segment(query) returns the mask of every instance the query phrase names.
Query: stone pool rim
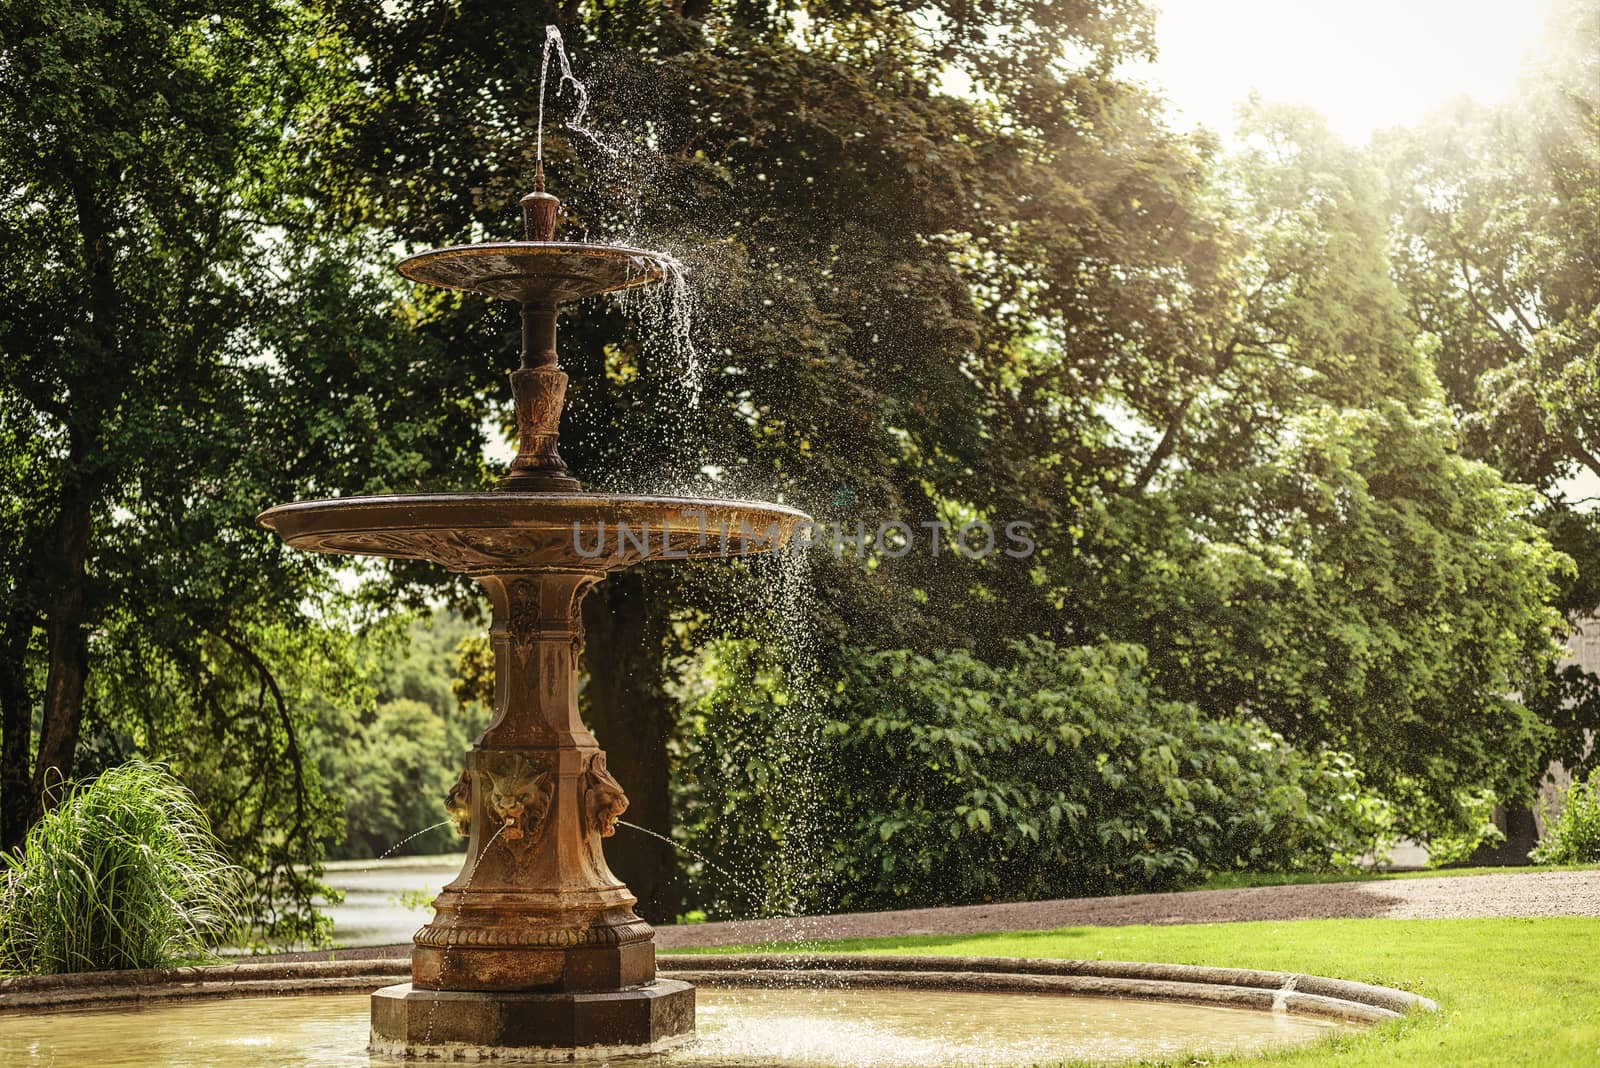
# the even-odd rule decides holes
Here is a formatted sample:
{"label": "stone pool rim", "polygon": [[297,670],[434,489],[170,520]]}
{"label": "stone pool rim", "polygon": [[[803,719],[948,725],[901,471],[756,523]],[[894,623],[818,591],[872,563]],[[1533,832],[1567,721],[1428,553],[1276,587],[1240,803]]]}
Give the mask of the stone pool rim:
{"label": "stone pool rim", "polygon": [[[659,967],[661,978],[719,987],[808,986],[1046,995],[1159,1001],[1307,1016],[1367,1026],[1439,1007],[1431,999],[1394,988],[1301,973],[1176,964],[1064,959],[846,954],[663,954]],[[410,962],[405,957],[206,965],[173,968],[18,977],[0,980],[0,1016],[127,1009],[191,1001],[284,996],[369,994],[410,976]]]}

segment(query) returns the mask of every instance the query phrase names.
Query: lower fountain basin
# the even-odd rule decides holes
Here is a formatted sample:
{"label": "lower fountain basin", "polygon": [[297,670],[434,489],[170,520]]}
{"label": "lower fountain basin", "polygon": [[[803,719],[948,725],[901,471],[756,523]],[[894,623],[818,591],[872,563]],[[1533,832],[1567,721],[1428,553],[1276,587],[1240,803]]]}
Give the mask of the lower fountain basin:
{"label": "lower fountain basin", "polygon": [[[935,1066],[1007,1068],[1069,1060],[1114,1064],[1142,1058],[1249,1052],[1315,1041],[1343,1030],[1437,1007],[1416,995],[1363,984],[1284,973],[1107,962],[846,956],[710,957],[664,958],[662,977],[697,984],[698,1022],[694,1038],[634,1062],[608,1049],[599,1060],[582,1051],[453,1049],[452,1057],[592,1064],[631,1062],[656,1068],[928,1068]],[[101,1064],[114,1068],[189,1068],[247,1061],[255,1068],[379,1068],[413,1062],[368,1049],[371,992],[405,974],[405,960],[230,965],[230,967],[13,980],[0,984],[0,1064]]]}
{"label": "lower fountain basin", "polygon": [[574,568],[593,571],[617,571],[651,559],[696,559],[770,552],[787,544],[809,516],[786,505],[738,500],[622,494],[482,492],[351,497],[301,501],[270,508],[256,518],[260,524],[279,533],[293,548],[319,552],[430,560],[457,572],[484,573],[513,568]]}

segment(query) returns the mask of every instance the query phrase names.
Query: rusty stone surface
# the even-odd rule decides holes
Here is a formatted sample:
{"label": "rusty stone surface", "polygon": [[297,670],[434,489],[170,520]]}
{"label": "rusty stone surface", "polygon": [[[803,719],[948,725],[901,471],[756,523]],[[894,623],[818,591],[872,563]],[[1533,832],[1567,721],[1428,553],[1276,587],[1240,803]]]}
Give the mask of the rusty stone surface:
{"label": "rusty stone surface", "polygon": [[465,812],[469,841],[465,866],[434,902],[435,916],[414,938],[413,983],[419,989],[470,991],[599,991],[649,983],[654,977],[653,929],[631,910],[635,899],[607,867],[601,843],[627,805],[626,795],[604,768],[604,757],[578,713],[577,662],[582,640],[581,599],[604,573],[572,570],[477,575],[494,608],[490,634],[496,681],[494,717],[467,754],[462,787],[452,791],[445,808]]}
{"label": "rusty stone surface", "polygon": [[519,430],[519,452],[496,489],[509,492],[571,493],[581,490],[580,482],[569,475],[556,447],[567,379],[560,366],[557,345],[558,305],[581,298],[652,283],[663,277],[665,260],[658,254],[628,247],[558,242],[553,239],[561,210],[559,200],[545,191],[542,167],[535,174],[536,189],[520,199],[524,225],[523,242],[485,243],[434,250],[401,260],[398,270],[413,281],[515,300],[521,305],[522,346],[519,369],[510,374]]}
{"label": "rusty stone surface", "polygon": [[558,199],[546,191],[541,161],[535,171],[535,190],[521,197],[519,202],[523,215],[525,240],[545,242],[553,240],[560,213],[560,204]]}
{"label": "rusty stone surface", "polygon": [[529,303],[557,304],[657,282],[663,275],[662,256],[634,247],[568,242],[513,241],[448,247],[412,256],[400,262],[399,271],[411,280],[445,288],[486,293],[492,296]]}
{"label": "rusty stone surface", "polygon": [[372,1049],[409,1056],[455,1059],[481,1047],[582,1049],[589,1046],[620,1053],[639,1053],[660,1049],[693,1033],[695,989],[684,981],[662,980],[640,987],[602,992],[563,994],[510,993],[491,995],[416,989],[412,983],[386,987],[372,994]]}
{"label": "rusty stone surface", "polygon": [[474,575],[543,568],[573,568],[596,573],[619,571],[648,560],[697,559],[771,552],[786,544],[809,518],[798,510],[779,504],[699,498],[609,494],[495,493],[418,494],[337,498],[296,502],[269,508],[257,518],[294,547],[307,551],[429,560],[457,572]]}
{"label": "rusty stone surface", "polygon": [[552,363],[517,369],[510,376],[519,431],[519,451],[511,462],[508,474],[497,483],[496,488],[503,491],[571,493],[582,489],[578,480],[567,474],[567,466],[558,453],[559,423],[563,409],[568,376]]}

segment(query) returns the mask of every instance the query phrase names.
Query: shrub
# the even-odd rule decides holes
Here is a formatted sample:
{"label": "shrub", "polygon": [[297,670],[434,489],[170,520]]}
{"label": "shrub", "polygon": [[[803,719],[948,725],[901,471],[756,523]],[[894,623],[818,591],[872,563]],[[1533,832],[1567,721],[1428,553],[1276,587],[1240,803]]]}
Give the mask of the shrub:
{"label": "shrub", "polygon": [[[1367,791],[1347,754],[1302,754],[1258,722],[1207,718],[1192,704],[1157,699],[1145,686],[1143,649],[1128,644],[1065,648],[1034,638],[1014,645],[1008,663],[986,664],[961,651],[923,657],[902,649],[845,655],[820,712],[827,718],[823,743],[810,759],[816,843],[776,835],[772,807],[786,795],[781,776],[746,801],[738,797],[738,776],[774,764],[760,746],[772,708],[788,702],[758,670],[726,670],[698,703],[680,796],[687,804],[689,843],[718,859],[738,858],[748,871],[764,850],[802,848],[830,870],[831,885],[817,886],[809,907],[879,908],[1171,889],[1221,870],[1282,870],[1347,867],[1384,845],[1391,813]],[[722,650],[722,659],[759,657],[757,650]]]}
{"label": "shrub", "polygon": [[[1505,834],[1493,821],[1497,798],[1492,790],[1465,791],[1458,796],[1454,813],[1442,813],[1438,805],[1430,805],[1416,797],[1410,809],[1428,812],[1433,818],[1429,822],[1436,826],[1457,827],[1455,831],[1435,831],[1426,837],[1428,867],[1444,868],[1465,863],[1479,848],[1496,846],[1504,842]],[[1409,784],[1403,781],[1399,784],[1403,790]]]}
{"label": "shrub", "polygon": [[0,890],[0,969],[9,974],[36,974],[166,966],[203,957],[208,949],[234,932],[234,902],[240,898],[240,873],[221,852],[206,817],[185,787],[160,765],[134,762],[108,770],[73,789],[28,832],[21,854],[5,854],[4,886]]}
{"label": "shrub", "polygon": [[1012,663],[994,668],[959,652],[924,658],[901,651],[879,652],[855,662],[834,705],[840,714],[830,727],[848,765],[862,770],[847,781],[839,812],[850,814],[839,867],[851,906],[1011,897],[1031,898],[1171,889],[1227,869],[1278,870],[1348,865],[1373,844],[1383,808],[1362,793],[1351,759],[1341,754],[1303,755],[1257,722],[1209,719],[1192,704],[1159,700],[1144,686],[1144,650],[1131,644],[1061,649],[1044,640],[1018,643]]}
{"label": "shrub", "polygon": [[1531,854],[1531,859],[1540,864],[1571,864],[1600,862],[1600,773],[1591,773],[1586,780],[1574,780],[1563,793],[1559,814],[1550,822],[1545,836]]}

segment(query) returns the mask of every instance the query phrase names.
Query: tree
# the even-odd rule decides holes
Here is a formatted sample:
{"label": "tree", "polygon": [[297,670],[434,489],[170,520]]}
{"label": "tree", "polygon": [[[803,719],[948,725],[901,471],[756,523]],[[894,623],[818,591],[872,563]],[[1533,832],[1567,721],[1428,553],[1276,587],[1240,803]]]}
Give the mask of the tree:
{"label": "tree", "polygon": [[478,628],[440,610],[413,618],[402,628],[398,616],[362,639],[362,691],[352,694],[347,681],[305,695],[316,714],[312,739],[320,778],[343,787],[342,840],[330,840],[329,854],[339,859],[450,852],[463,845],[440,804],[458,776],[460,754],[487,722],[487,701],[459,700],[454,690],[461,686],[457,663],[463,642],[476,642]]}
{"label": "tree", "polygon": [[1467,819],[1458,801],[1469,785],[1525,793],[1518,776],[1535,762],[1549,731],[1511,691],[1534,698],[1554,650],[1547,600],[1564,565],[1528,519],[1532,503],[1489,469],[1464,460],[1434,378],[1388,273],[1383,177],[1360,152],[1340,144],[1311,113],[1255,104],[1240,149],[1212,165],[1195,161],[1205,185],[1184,202],[1172,259],[1119,249],[1113,283],[1136,294],[1132,313],[1088,315],[1046,291],[1031,300],[1035,330],[979,351],[984,449],[963,491],[954,484],[943,492],[991,515],[1027,518],[1041,549],[1028,573],[989,568],[982,579],[1010,622],[990,634],[1015,634],[1017,625],[1070,642],[1126,641],[1148,646],[1153,689],[1213,712],[1260,718],[1298,745],[1350,750],[1373,784],[1401,802],[1407,830],[1426,835]]}
{"label": "tree", "polygon": [[[1541,494],[1539,521],[1553,543],[1578,563],[1563,579],[1554,603],[1573,621],[1600,610],[1600,516],[1592,487],[1600,476],[1600,190],[1600,64],[1592,44],[1600,30],[1600,9],[1590,0],[1563,0],[1551,14],[1545,40],[1513,100],[1493,108],[1458,100],[1416,129],[1393,131],[1377,142],[1394,190],[1396,276],[1447,392],[1447,399],[1464,424],[1466,450]],[[1559,728],[1546,755],[1583,768],[1595,759],[1588,735],[1600,725],[1600,681],[1571,666],[1536,690],[1545,717]]]}
{"label": "tree", "polygon": [[[1074,297],[1087,314],[1133,321],[1145,305],[1116,288],[1115,267],[1133,251],[1154,256],[1172,232],[1173,201],[1196,181],[1194,149],[1153,124],[1154,103],[1111,74],[1119,58],[1149,48],[1149,16],[1137,3],[938,5],[931,22],[922,6],[809,5],[757,9],[745,4],[554,4],[517,9],[424,0],[405,4],[334,3],[343,43],[363,75],[317,134],[331,216],[418,246],[512,232],[516,198],[530,182],[545,22],[558,24],[594,87],[590,123],[603,143],[556,127],[567,101],[551,96],[544,142],[552,186],[566,200],[572,232],[667,247],[708,287],[694,334],[704,369],[697,390],[683,387],[684,360],[606,302],[565,314],[563,360],[572,375],[562,449],[578,475],[599,488],[683,489],[782,497],[849,524],[939,519],[948,482],[964,480],[982,446],[971,352],[1031,328],[1028,315],[1006,309],[1031,288],[1024,271],[1048,252],[1051,272],[1094,278],[1094,291]],[[615,578],[610,593],[590,600],[587,717],[605,745],[630,750],[632,735],[652,740],[632,761],[613,761],[652,829],[666,832],[666,743],[677,711],[662,696],[674,625],[712,631],[702,571]],[[970,613],[997,611],[962,562],[947,552],[941,563],[908,559],[892,567],[821,564],[821,627],[900,641],[960,641]],[[516,337],[499,306],[471,299],[428,304],[426,324],[458,358],[509,368]],[[621,838],[609,852],[630,884],[665,885],[666,851],[636,865]],[[946,71],[961,70],[992,102],[941,92]],[[646,915],[670,915],[670,901],[645,901]]]}
{"label": "tree", "polygon": [[[1527,503],[1490,471],[1465,462],[1389,272],[1383,175],[1304,113],[1261,108],[1248,150],[1221,161],[1210,138],[1174,135],[1149,96],[1115,77],[1117,60],[1148,46],[1146,14],[1133,6],[1049,11],[1020,3],[932,9],[809,7],[802,23],[788,7],[576,5],[506,17],[477,5],[337,6],[363,81],[328,124],[343,133],[327,149],[327,203],[336,217],[424,245],[508,230],[529,171],[544,20],[557,21],[594,76],[592,137],[546,129],[548,162],[580,233],[669,248],[711,283],[695,336],[703,360],[698,410],[686,400],[683,357],[604,303],[568,313],[564,360],[575,375],[563,446],[577,473],[604,488],[699,489],[785,498],[845,524],[1020,519],[1034,524],[1040,551],[1026,563],[878,552],[818,562],[815,621],[825,641],[927,651],[964,644],[992,657],[1019,633],[1150,643],[1152,686],[1213,711],[1259,716],[1305,744],[1335,743],[1378,765],[1374,778],[1408,799],[1415,829],[1454,824],[1459,790],[1506,781],[1490,759],[1497,746],[1542,746],[1548,730],[1502,691],[1534,678],[1553,650],[1544,598],[1563,563],[1523,519]],[[630,578],[590,608],[591,672],[629,681],[591,689],[586,713],[602,737],[671,738],[663,675],[681,631],[740,636],[744,623],[707,611],[704,570]],[[507,367],[515,340],[498,308],[470,300],[433,306],[427,327],[463,356],[493,341]],[[622,777],[660,810],[665,762],[641,757]],[[1409,568],[1433,574],[1442,586],[1401,597]],[[973,84],[971,95],[944,91],[956,71]],[[1449,641],[1414,627],[1459,626]],[[1411,559],[1386,550],[1387,538],[1405,539]],[[485,104],[479,85],[506,89]]]}
{"label": "tree", "polygon": [[[360,269],[356,248],[311,225],[287,136],[330,74],[317,66],[305,15],[281,4],[236,2],[202,11],[156,0],[105,8],[63,0],[13,0],[0,9],[0,325],[0,430],[4,532],[0,534],[0,839],[11,848],[81,764],[176,746],[229,846],[246,850],[274,905],[290,905],[282,936],[303,928],[332,806],[304,754],[305,708],[292,700],[298,655],[339,656],[339,633],[304,614],[304,605],[341,594],[326,564],[288,551],[252,522],[263,506],[306,494],[425,485],[438,471],[471,469],[480,443],[474,416],[461,405],[459,370],[389,314],[391,288]],[[251,815],[231,825],[226,809]]]}

